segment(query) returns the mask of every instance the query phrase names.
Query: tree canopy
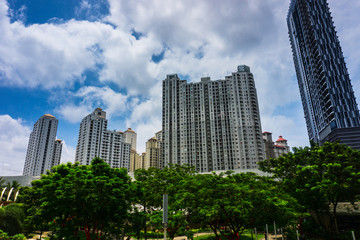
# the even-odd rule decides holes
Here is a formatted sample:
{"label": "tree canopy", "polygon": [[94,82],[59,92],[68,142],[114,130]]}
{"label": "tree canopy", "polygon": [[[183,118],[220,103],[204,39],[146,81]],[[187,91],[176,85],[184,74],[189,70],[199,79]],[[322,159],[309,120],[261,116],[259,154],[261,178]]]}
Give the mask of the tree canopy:
{"label": "tree canopy", "polygon": [[28,206],[29,222],[39,227],[46,227],[51,229],[58,237],[73,238],[77,238],[85,234],[86,239],[98,239],[116,231],[113,224],[121,225],[125,222],[131,209],[131,195],[133,186],[129,177],[126,169],[120,169],[112,168],[101,159],[95,158],[89,166],[69,163],[60,165],[55,167],[48,173],[32,183],[33,187],[25,192],[22,196],[21,200]]}
{"label": "tree canopy", "polygon": [[[294,152],[281,156],[276,159],[266,160],[260,163],[260,169],[264,171],[272,173],[274,178],[279,179],[285,190],[297,199],[299,203],[305,207],[309,212],[313,214],[316,220],[322,227],[328,231],[338,231],[338,227],[336,219],[336,211],[338,203],[342,201],[348,201],[352,202],[359,198],[360,180],[360,151],[359,151],[338,143],[326,143],[322,146],[312,143],[310,147],[300,148],[294,148]],[[328,225],[322,223],[319,214],[326,212],[333,218],[333,225]]]}

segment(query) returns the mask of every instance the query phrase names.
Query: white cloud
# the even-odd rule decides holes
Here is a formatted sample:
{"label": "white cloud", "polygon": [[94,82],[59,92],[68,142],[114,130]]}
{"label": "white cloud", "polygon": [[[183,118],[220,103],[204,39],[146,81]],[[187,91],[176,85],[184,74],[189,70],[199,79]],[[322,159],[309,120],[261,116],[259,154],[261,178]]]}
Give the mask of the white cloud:
{"label": "white cloud", "polygon": [[83,105],[79,106],[77,106],[71,104],[71,105],[61,105],[57,111],[63,118],[72,123],[76,123],[80,122],[82,118],[83,118],[90,113],[91,109],[87,106]]}
{"label": "white cloud", "polygon": [[283,136],[283,138],[287,139],[289,147],[309,146],[309,142],[307,134],[306,126],[302,119],[294,119],[287,116],[281,115],[277,115],[273,116],[261,116],[262,123],[262,127],[263,131],[272,132],[273,141],[277,140],[279,136]]}
{"label": "white cloud", "polygon": [[24,124],[22,119],[14,119],[8,115],[0,115],[0,133],[1,131],[0,140],[0,151],[2,155],[0,162],[0,176],[11,176],[22,175],[23,167],[25,162],[26,152],[29,136],[31,130]]}
{"label": "white cloud", "polygon": [[161,94],[156,94],[158,93],[157,89],[161,89],[161,85],[159,84],[153,87],[152,93],[152,97],[145,101],[140,103],[133,107],[132,113],[130,117],[126,121],[126,126],[130,127],[137,132],[137,151],[140,153],[145,151],[146,147],[146,141],[154,136],[156,132],[160,131],[162,127],[162,103]]}
{"label": "white cloud", "polygon": [[75,157],[76,149],[74,147],[67,145],[65,140],[63,140],[62,152],[61,157],[61,163],[65,163],[69,162],[74,163],[75,159]]}
{"label": "white cloud", "polygon": [[[73,93],[68,93],[67,96],[70,103],[66,103],[60,107],[57,111],[62,117],[69,121],[73,123],[80,122],[82,118],[83,118],[94,110],[95,108],[100,107],[107,112],[107,118],[111,118],[113,116],[118,116],[127,111],[127,105],[128,97],[121,93],[116,92],[108,87],[100,87],[89,86],[80,88],[77,92]],[[80,103],[76,105],[71,102],[71,99],[80,99]]]}
{"label": "white cloud", "polygon": [[[170,0],[138,1],[127,1],[109,0],[110,15],[104,19],[92,22],[72,20],[61,24],[37,24],[26,26],[20,21],[11,23],[7,14],[8,9],[5,0],[0,0],[0,86],[14,86],[51,89],[62,88],[69,94],[57,111],[64,118],[72,123],[78,122],[97,107],[101,107],[107,112],[109,117],[136,130],[138,134],[138,146],[144,146],[146,140],[161,128],[161,82],[170,72],[189,76],[189,81],[199,81],[201,76],[209,76],[214,80],[222,78],[235,70],[238,64],[248,64],[254,73],[264,131],[272,131],[276,134],[283,134],[293,146],[302,145],[307,141],[307,133],[305,129],[302,110],[290,116],[285,108],[293,103],[299,103],[300,99],[287,31],[286,18],[289,3],[282,0],[242,0],[236,4],[231,0],[219,1],[215,0],[181,1]],[[358,15],[360,5],[348,0],[341,1],[329,0],[340,37],[356,94],[360,97],[360,55],[358,46],[360,27]],[[83,73],[88,69],[97,71],[101,87],[83,86],[88,82]],[[86,13],[95,2],[83,0],[78,7],[79,14]],[[164,59],[158,64],[151,61],[153,54],[159,54],[164,50]],[[110,83],[114,83],[122,90],[121,94],[106,86]],[[131,34],[132,29],[144,35],[137,41]],[[75,82],[81,84],[79,89],[73,88]],[[106,24],[108,20],[113,26]]]}

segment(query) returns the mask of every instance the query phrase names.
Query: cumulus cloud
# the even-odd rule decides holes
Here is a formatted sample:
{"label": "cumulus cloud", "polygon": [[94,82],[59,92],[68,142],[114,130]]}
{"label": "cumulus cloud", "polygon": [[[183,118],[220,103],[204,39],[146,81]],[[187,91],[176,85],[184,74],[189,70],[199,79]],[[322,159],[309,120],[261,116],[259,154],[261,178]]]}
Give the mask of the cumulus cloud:
{"label": "cumulus cloud", "polygon": [[65,163],[70,162],[74,163],[76,150],[75,148],[69,145],[67,145],[65,140],[63,140],[62,152],[61,157],[61,163]]}
{"label": "cumulus cloud", "polygon": [[0,162],[0,176],[11,176],[22,175],[23,168],[25,161],[26,153],[29,137],[31,131],[28,126],[25,125],[22,119],[14,119],[8,115],[0,115],[0,133],[1,131],[0,140],[0,151],[2,155]]}
{"label": "cumulus cloud", "polygon": [[[57,111],[62,117],[69,121],[73,123],[80,122],[82,118],[83,118],[90,113],[97,107],[102,107],[107,113],[107,117],[110,118],[113,116],[118,116],[128,110],[127,107],[128,97],[124,94],[115,91],[108,87],[100,87],[88,86],[80,88],[77,92],[73,93],[68,93],[66,97],[70,98],[70,104],[67,103],[59,107]],[[72,99],[79,99],[80,103],[76,105],[71,102]]]}
{"label": "cumulus cloud", "polygon": [[[296,115],[288,115],[286,107],[294,103],[299,103],[300,99],[287,31],[286,18],[289,3],[281,0],[243,0],[236,4],[231,0],[218,1],[214,0],[182,1],[168,0],[140,1],[127,1],[109,0],[109,15],[80,21],[74,20],[58,23],[36,24],[26,26],[20,21],[10,22],[6,0],[0,0],[0,86],[11,86],[31,88],[60,89],[67,92],[67,96],[57,109],[63,118],[73,123],[78,122],[97,107],[102,107],[111,119],[117,117],[125,124],[138,132],[138,145],[140,146],[157,131],[161,129],[161,81],[170,73],[178,73],[188,77],[188,81],[199,81],[202,76],[210,76],[213,80],[222,79],[236,69],[239,64],[249,65],[255,77],[264,131],[280,132],[290,140],[294,139],[292,145],[303,144],[307,139],[301,107]],[[341,1],[329,0],[335,20],[348,62],[353,79],[355,93],[360,94],[360,67],[359,49],[356,44],[359,39],[359,19],[356,11],[348,11],[350,6],[360,10],[359,4],[354,4],[349,0]],[[76,10],[79,15],[89,15],[91,10],[97,8],[96,1],[82,0]],[[89,83],[86,74],[88,70],[97,72],[96,84]],[[115,83],[121,92],[116,91],[109,87]],[[152,61],[156,55],[159,61]]]}

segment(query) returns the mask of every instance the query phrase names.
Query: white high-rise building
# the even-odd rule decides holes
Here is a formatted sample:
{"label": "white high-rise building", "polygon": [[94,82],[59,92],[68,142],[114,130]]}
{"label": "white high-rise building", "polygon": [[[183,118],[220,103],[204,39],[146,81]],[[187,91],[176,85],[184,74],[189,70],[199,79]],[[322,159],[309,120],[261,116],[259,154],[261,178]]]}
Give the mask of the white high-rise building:
{"label": "white high-rise building", "polygon": [[39,176],[46,173],[46,171],[59,164],[61,156],[62,144],[61,140],[55,140],[57,132],[58,120],[53,116],[49,114],[44,114],[35,124],[32,132],[30,135],[26,157],[24,166],[23,175],[26,176]]}
{"label": "white high-rise building", "polygon": [[173,164],[187,164],[195,166],[196,170],[202,172],[237,169],[252,169],[257,168],[257,163],[264,158],[260,117],[254,78],[248,66],[242,65],[230,76],[226,76],[224,80],[211,81],[209,77],[202,78],[200,82],[189,83],[185,80],[180,80],[177,74],[168,75],[163,82],[163,127],[162,132],[164,165]]}
{"label": "white high-rise building", "polygon": [[125,168],[130,169],[130,149],[131,145],[126,143],[125,142],[124,134],[121,132],[107,130],[107,125],[106,112],[100,108],[96,108],[93,113],[90,114],[83,119],[80,125],[78,142],[76,152],[75,161],[83,165],[89,165],[95,157],[100,157],[112,167],[117,168]]}

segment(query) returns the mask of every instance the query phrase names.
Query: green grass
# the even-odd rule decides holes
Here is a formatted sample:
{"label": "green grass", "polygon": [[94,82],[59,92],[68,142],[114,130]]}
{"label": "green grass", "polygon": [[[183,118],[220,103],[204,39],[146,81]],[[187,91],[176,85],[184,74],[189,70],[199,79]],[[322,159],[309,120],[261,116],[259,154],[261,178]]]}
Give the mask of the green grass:
{"label": "green grass", "polygon": [[[214,240],[216,239],[214,234],[208,234],[210,235],[205,235],[199,236],[194,238],[194,240]],[[251,235],[251,233],[245,233],[240,236],[240,240],[252,240]],[[265,235],[259,234],[257,234],[257,240],[263,238],[264,236]],[[228,240],[227,238],[221,235],[219,235],[221,239],[222,240]],[[255,240],[255,234],[253,234],[253,240]]]}

